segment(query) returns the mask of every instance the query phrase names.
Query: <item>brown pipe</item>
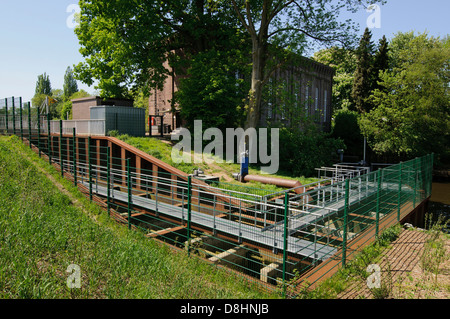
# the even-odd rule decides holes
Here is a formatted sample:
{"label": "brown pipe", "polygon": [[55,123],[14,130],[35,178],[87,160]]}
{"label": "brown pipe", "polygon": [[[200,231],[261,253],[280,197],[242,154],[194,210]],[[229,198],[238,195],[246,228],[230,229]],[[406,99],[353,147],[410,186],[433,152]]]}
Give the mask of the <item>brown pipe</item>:
{"label": "brown pipe", "polygon": [[300,194],[304,193],[304,189],[299,181],[270,177],[261,176],[257,175],[245,175],[244,180],[246,182],[253,181],[262,183],[275,185],[280,187],[291,188],[295,188],[295,193]]}

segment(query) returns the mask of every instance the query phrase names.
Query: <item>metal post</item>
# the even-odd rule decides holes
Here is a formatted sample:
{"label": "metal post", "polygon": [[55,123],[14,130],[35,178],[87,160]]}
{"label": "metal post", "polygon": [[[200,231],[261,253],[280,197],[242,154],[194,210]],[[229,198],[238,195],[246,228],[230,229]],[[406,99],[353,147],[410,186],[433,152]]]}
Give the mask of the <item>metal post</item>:
{"label": "metal post", "polygon": [[32,148],[31,139],[32,139],[31,132],[31,103],[29,102],[27,103],[28,109],[28,127],[29,129],[28,132],[30,150]]}
{"label": "metal post", "polygon": [[152,118],[150,115],[148,120],[149,124],[149,137],[152,137]]}
{"label": "metal post", "polygon": [[187,193],[188,191],[187,197],[188,195],[187,212],[188,216],[187,217],[187,248],[188,256],[190,256],[190,230],[191,212],[191,191],[192,183],[191,176],[188,176],[188,188]]}
{"label": "metal post", "polygon": [[379,230],[379,219],[380,205],[380,201],[381,183],[381,173],[380,175],[381,170],[379,169],[377,172],[377,179],[378,185],[377,190],[376,209],[376,235],[378,238]]}
{"label": "metal post", "polygon": [[399,167],[399,178],[398,195],[398,208],[397,219],[398,223],[400,221],[401,207],[401,199],[402,181],[403,168],[403,164],[404,163],[400,162]]}
{"label": "metal post", "polygon": [[16,129],[15,114],[15,99],[13,95],[12,100],[12,107],[13,115],[12,113],[13,119],[13,135],[17,134],[16,133]]}
{"label": "metal post", "polygon": [[108,216],[110,216],[110,148],[108,145],[107,150],[107,161],[106,165],[107,171],[107,208]]}
{"label": "metal post", "polygon": [[63,123],[61,119],[60,121],[60,127],[59,144],[59,156],[60,166],[61,176],[64,177],[63,163],[62,160],[62,147],[63,129],[62,127]]}
{"label": "metal post", "polygon": [[47,113],[47,117],[48,135],[48,151],[49,163],[51,166],[52,156],[52,151],[53,151],[51,143],[52,138],[51,135],[51,130],[50,117],[50,113]]}
{"label": "metal post", "polygon": [[6,114],[5,112],[6,116],[6,128],[7,134],[9,129],[9,125],[8,121],[9,123],[8,112],[8,98],[5,98],[5,102]]}
{"label": "metal post", "polygon": [[76,153],[77,149],[76,148],[76,128],[73,128],[73,174],[74,186],[77,187],[77,170]]}
{"label": "metal post", "polygon": [[89,193],[90,201],[94,200],[93,199],[92,188],[92,174],[91,153],[91,138],[89,135],[88,140],[88,146],[87,144],[88,152],[88,162],[89,180]]}
{"label": "metal post", "polygon": [[20,132],[22,143],[23,141],[23,110],[22,99],[20,96],[19,101],[20,101],[19,104],[20,108],[19,109],[20,127]]}
{"label": "metal post", "polygon": [[345,179],[345,196],[344,217],[344,227],[343,231],[342,256],[342,265],[344,268],[346,264],[346,260],[347,240],[347,230],[348,224],[349,194],[349,179]]}
{"label": "metal post", "polygon": [[283,250],[283,271],[282,275],[283,285],[283,298],[286,298],[286,267],[287,255],[288,243],[287,239],[288,221],[288,216],[289,206],[288,208],[289,197],[288,192],[285,192],[284,205],[285,206],[284,213],[284,220],[283,245],[284,249]]}
{"label": "metal post", "polygon": [[128,158],[127,160],[126,158],[127,172],[127,179],[128,197],[128,228],[131,229],[131,212],[132,198],[132,194],[131,189],[132,191],[131,179],[130,162],[130,158]]}
{"label": "metal post", "polygon": [[416,205],[416,198],[417,180],[417,156],[414,160],[414,170],[413,168],[414,174],[414,186],[413,203],[413,209],[415,209]]}
{"label": "metal post", "polygon": [[37,118],[38,134],[38,143],[39,157],[41,157],[41,152],[40,135],[41,134],[40,127],[40,117],[39,108],[37,108]]}

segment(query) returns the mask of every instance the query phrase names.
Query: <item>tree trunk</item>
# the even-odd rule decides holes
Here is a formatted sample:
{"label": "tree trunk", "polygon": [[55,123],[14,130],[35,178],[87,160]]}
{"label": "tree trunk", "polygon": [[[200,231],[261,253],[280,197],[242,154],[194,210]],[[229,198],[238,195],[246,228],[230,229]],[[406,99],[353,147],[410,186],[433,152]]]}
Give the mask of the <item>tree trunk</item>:
{"label": "tree trunk", "polygon": [[263,86],[264,72],[266,57],[266,46],[257,39],[253,39],[252,43],[252,61],[253,59],[251,82],[251,86],[249,94],[249,102],[246,125],[245,126],[246,129],[251,127],[256,128],[259,124],[261,113],[262,92]]}

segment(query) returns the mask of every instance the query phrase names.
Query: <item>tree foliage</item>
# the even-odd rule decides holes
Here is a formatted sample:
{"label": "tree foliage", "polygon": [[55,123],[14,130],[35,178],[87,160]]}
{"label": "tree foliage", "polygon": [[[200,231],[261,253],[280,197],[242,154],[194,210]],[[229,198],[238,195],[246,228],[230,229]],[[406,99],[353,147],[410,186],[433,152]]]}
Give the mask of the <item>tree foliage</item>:
{"label": "tree foliage", "polygon": [[[81,0],[79,4],[81,9],[80,24],[76,31],[81,47],[80,52],[85,57],[85,61],[76,66],[74,70],[78,79],[90,85],[96,80],[102,96],[115,97],[129,97],[131,93],[129,89],[135,91],[142,89],[147,95],[151,88],[162,89],[165,80],[173,67],[178,75],[185,74],[188,62],[192,55],[208,50],[217,39],[225,40],[229,33],[223,31],[231,25],[236,25],[230,21],[228,12],[222,8],[216,8],[212,2],[204,0],[178,1],[135,0],[132,4],[126,0],[109,1],[105,0]],[[165,62],[169,62],[170,68],[166,67]]]}
{"label": "tree foliage", "polygon": [[[351,21],[339,22],[339,13],[344,10],[356,10],[364,1],[340,0],[336,1],[328,0],[300,0],[296,1],[282,0],[278,1],[268,0],[231,0],[234,10],[242,26],[247,32],[252,44],[252,64],[251,85],[249,93],[249,102],[247,108],[247,127],[257,127],[260,118],[262,98],[262,93],[265,85],[277,68],[290,62],[292,57],[296,54],[303,54],[306,45],[311,41],[329,45],[340,43],[346,45],[353,44],[355,27]],[[366,1],[373,4],[379,1]],[[229,1],[219,1],[224,3]]]}
{"label": "tree foliage", "polygon": [[370,30],[367,27],[360,41],[359,47],[357,48],[356,53],[357,66],[355,71],[352,91],[351,95],[353,103],[354,109],[361,113],[365,112],[370,110],[370,105],[367,101],[371,93],[373,86],[373,79],[372,75],[373,69],[373,61],[374,45],[371,39],[372,35]]}
{"label": "tree foliage", "polygon": [[210,50],[206,52],[198,54],[191,60],[187,76],[180,81],[180,89],[176,94],[176,100],[179,104],[181,108],[181,115],[187,122],[186,128],[192,128],[194,120],[202,119],[204,128],[215,127],[224,130],[229,127],[241,126],[243,123],[244,109],[239,105],[242,105],[248,91],[248,81],[241,77],[241,71],[246,67],[235,58],[240,55],[239,50],[223,51]]}
{"label": "tree foliage", "polygon": [[74,77],[72,68],[69,66],[66,70],[64,77],[63,91],[65,99],[69,99],[74,93],[78,92],[78,87],[77,82]]}
{"label": "tree foliage", "polygon": [[376,89],[370,98],[377,107],[362,116],[361,121],[361,128],[373,150],[379,154],[391,154],[410,157],[422,155],[433,152],[438,154],[438,160],[442,162],[449,159],[450,133],[450,98],[449,94],[450,72],[449,64],[450,58],[450,51],[449,38],[442,39],[431,37],[424,33],[416,36],[412,33],[400,33],[393,39],[390,53],[392,69],[382,72],[380,84],[384,89]]}
{"label": "tree foliage", "polygon": [[[109,1],[103,0],[80,0],[81,9],[80,24],[76,31],[85,61],[75,67],[76,78],[91,86],[96,79],[102,95],[113,97],[130,97],[130,87],[134,90],[143,89],[149,93],[151,88],[161,89],[167,76],[173,69],[176,75],[186,75],[194,56],[211,50],[222,51],[215,46],[217,42],[224,43],[236,34],[239,38],[244,31],[251,47],[245,60],[253,67],[248,75],[250,86],[247,96],[247,126],[255,127],[259,120],[262,91],[264,86],[276,68],[290,61],[291,55],[303,53],[308,38],[314,41],[330,44],[338,42],[350,43],[353,38],[353,25],[350,21],[338,22],[339,12],[346,9],[353,10],[364,2],[360,0],[300,0],[296,1],[278,0],[234,0],[230,1],[208,0],[167,1],[145,0],[128,1],[124,0]],[[369,0],[367,4],[381,1]],[[167,60],[171,68],[164,66]],[[225,52],[230,48],[223,48]]]}
{"label": "tree foliage", "polygon": [[356,58],[354,50],[348,48],[344,48],[335,46],[330,48],[320,50],[314,54],[313,59],[331,67],[335,70],[335,76],[333,77],[332,104],[332,109],[335,114],[341,110],[348,110],[352,109],[351,102],[352,104],[352,98],[351,96],[355,71],[356,69]]}
{"label": "tree foliage", "polygon": [[51,84],[49,77],[50,76],[45,73],[44,74],[38,75],[38,79],[36,83],[35,94],[35,95],[42,94],[50,96],[52,95],[52,91]]}

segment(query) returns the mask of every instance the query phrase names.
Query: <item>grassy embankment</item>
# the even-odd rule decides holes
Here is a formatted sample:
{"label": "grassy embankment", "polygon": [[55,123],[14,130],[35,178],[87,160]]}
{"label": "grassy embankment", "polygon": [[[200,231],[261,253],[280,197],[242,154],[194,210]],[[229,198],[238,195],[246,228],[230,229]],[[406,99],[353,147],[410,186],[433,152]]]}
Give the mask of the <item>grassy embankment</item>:
{"label": "grassy embankment", "polygon": [[[177,252],[155,241],[147,239],[141,234],[127,229],[115,223],[95,205],[91,203],[67,181],[62,179],[56,170],[30,150],[16,137],[0,137],[0,298],[185,298],[271,298],[268,294],[234,274],[215,267],[197,258],[188,258],[185,252]],[[80,265],[81,288],[68,289],[67,280],[71,273],[66,272],[70,264]]]}
{"label": "grassy embankment", "polygon": [[[172,159],[172,146],[170,142],[165,143],[156,138],[142,137],[133,137],[126,135],[114,135],[115,137],[173,166],[186,173],[192,173],[194,169],[199,168],[209,175],[219,176],[222,183],[227,183],[237,185],[244,185],[249,187],[273,191],[278,191],[284,189],[271,185],[264,184],[257,182],[251,182],[243,184],[233,179],[231,174],[240,172],[240,164],[223,161],[221,164],[220,158],[210,155],[202,155],[213,163],[207,164],[203,159],[201,163],[193,163],[194,156],[202,156],[199,154],[195,154],[192,150],[191,155],[191,163],[181,162],[183,163],[175,163]],[[287,179],[297,180],[304,185],[317,181],[317,177],[294,176],[289,172],[279,170],[277,174],[269,176]],[[255,165],[250,165],[249,174],[261,175],[260,168]]]}

